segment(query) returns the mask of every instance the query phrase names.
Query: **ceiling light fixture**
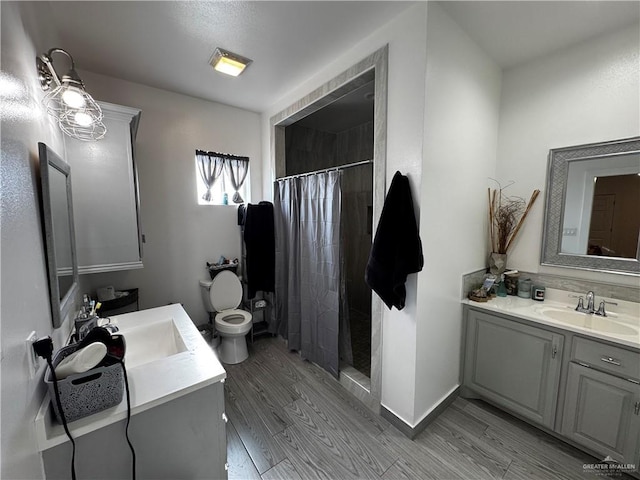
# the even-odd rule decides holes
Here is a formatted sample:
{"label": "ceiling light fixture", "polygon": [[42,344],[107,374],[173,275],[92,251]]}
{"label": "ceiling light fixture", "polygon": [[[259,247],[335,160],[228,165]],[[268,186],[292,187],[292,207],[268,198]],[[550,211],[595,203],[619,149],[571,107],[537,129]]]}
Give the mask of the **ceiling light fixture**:
{"label": "ceiling light fixture", "polygon": [[[54,48],[36,58],[36,64],[41,87],[47,93],[43,99],[43,103],[47,110],[47,113],[57,119],[60,129],[67,135],[80,140],[89,141],[99,140],[105,136],[106,128],[102,121],[103,115],[101,109],[90,94],[86,92],[84,84],[75,70],[75,66],[72,56],[64,50],[59,48]],[[70,62],[70,67],[67,73],[61,77],[57,73],[54,67],[52,56],[55,52],[64,54]]]}
{"label": "ceiling light fixture", "polygon": [[252,61],[252,60],[234,53],[225,50],[217,47],[209,63],[214,69],[220,72],[233,76],[237,76],[241,74]]}

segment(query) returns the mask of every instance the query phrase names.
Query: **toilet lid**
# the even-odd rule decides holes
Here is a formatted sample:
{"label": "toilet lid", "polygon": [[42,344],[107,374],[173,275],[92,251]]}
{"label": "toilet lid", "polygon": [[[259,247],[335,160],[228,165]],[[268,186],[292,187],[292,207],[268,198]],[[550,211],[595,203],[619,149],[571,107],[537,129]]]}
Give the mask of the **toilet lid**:
{"label": "toilet lid", "polygon": [[242,298],[242,286],[236,274],[229,271],[222,271],[216,275],[212,282],[211,286],[209,290],[211,304],[217,312],[221,312],[225,310],[234,309],[240,305]]}

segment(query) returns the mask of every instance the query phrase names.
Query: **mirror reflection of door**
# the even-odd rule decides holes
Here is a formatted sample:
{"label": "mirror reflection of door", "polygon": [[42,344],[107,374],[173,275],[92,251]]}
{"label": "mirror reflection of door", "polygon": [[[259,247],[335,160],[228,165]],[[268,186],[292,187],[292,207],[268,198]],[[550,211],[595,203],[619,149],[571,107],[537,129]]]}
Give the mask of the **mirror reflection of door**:
{"label": "mirror reflection of door", "polygon": [[614,257],[635,258],[638,247],[638,232],[640,228],[640,176],[635,174],[595,177],[594,194],[589,233],[588,254]]}

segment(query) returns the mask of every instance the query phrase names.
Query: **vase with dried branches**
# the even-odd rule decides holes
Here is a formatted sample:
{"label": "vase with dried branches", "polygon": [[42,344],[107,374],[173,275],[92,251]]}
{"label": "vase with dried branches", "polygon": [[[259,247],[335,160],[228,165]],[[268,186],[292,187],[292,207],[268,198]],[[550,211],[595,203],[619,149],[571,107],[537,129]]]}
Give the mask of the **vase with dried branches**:
{"label": "vase with dried branches", "polygon": [[504,190],[513,183],[503,187],[498,182],[498,188],[494,189],[488,188],[489,214],[489,231],[491,246],[491,253],[489,259],[490,273],[500,275],[505,271],[507,254],[540,192],[538,188],[534,190],[528,202],[519,197],[505,195]]}

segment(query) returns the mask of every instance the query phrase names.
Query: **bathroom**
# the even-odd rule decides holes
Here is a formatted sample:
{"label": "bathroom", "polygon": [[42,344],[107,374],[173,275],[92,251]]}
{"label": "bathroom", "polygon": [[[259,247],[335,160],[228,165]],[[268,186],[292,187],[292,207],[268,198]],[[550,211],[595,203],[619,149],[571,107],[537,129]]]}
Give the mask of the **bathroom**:
{"label": "bathroom", "polygon": [[[99,100],[140,108],[143,112],[137,142],[141,208],[145,238],[143,269],[110,273],[83,279],[82,291],[110,284],[123,288],[140,287],[141,309],[179,302],[194,319],[206,317],[196,282],[206,259],[222,254],[231,259],[241,256],[235,208],[197,206],[193,149],[209,148],[211,132],[216,132],[215,150],[250,156],[250,202],[272,197],[271,117],[388,43],[389,47],[386,149],[386,186],[397,169],[410,178],[425,256],[425,269],[407,280],[407,305],[403,311],[385,310],[380,321],[380,404],[412,428],[459,385],[461,317],[461,276],[486,267],[486,227],[485,206],[487,177],[516,181],[512,193],[526,197],[535,187],[544,190],[549,148],[638,136],[638,16],[572,45],[564,43],[558,51],[531,52],[510,67],[501,67],[480,47],[483,31],[464,24],[456,6],[428,2],[415,4],[381,17],[357,37],[345,37],[335,58],[323,58],[307,76],[299,77],[285,91],[275,87],[269,102],[231,106],[169,91],[171,85],[148,87],[143,80],[125,80],[117,61],[100,74],[88,63],[77,65],[88,90]],[[27,376],[24,341],[32,330],[61,342],[69,330],[51,328],[44,247],[40,222],[36,145],[41,140],[62,151],[62,134],[43,117],[33,117],[17,108],[2,115],[2,478],[42,478],[39,454],[29,427],[43,396],[43,386]],[[47,18],[51,4],[21,6],[2,1],[2,72],[20,79],[31,106],[41,98],[33,58],[66,38]],[[509,264],[522,270],[638,288],[637,277],[539,266],[539,256],[543,225],[543,201],[538,201],[510,255]],[[511,2],[500,2],[482,13],[524,29],[531,12],[513,12]],[[100,19],[126,28],[122,15],[105,11]],[[575,20],[557,16],[568,24],[552,24],[556,17],[547,16],[548,28],[569,30]],[[161,55],[145,58],[150,62],[167,60]],[[13,97],[3,92],[3,109]],[[591,30],[607,22],[588,22]],[[589,8],[603,8],[599,2],[589,2]]]}

